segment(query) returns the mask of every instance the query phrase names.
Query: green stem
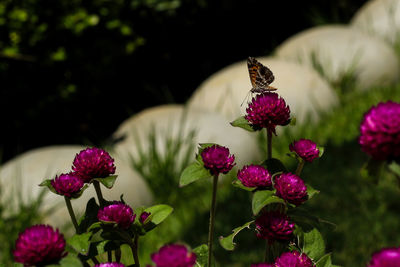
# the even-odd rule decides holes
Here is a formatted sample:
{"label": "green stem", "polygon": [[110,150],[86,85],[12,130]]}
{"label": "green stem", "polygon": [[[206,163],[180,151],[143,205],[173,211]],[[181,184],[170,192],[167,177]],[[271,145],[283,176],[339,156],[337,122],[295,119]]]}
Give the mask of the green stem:
{"label": "green stem", "polygon": [[107,251],[107,257],[109,262],[112,262],[112,251]]}
{"label": "green stem", "polygon": [[100,184],[98,181],[93,181],[93,184],[99,201],[100,207],[104,207],[105,206],[105,202],[101,191]]}
{"label": "green stem", "polygon": [[301,176],[300,175],[305,164],[305,161],[302,159],[300,159],[295,173],[297,176]]}
{"label": "green stem", "polygon": [[100,264],[100,262],[96,259],[98,258],[94,257],[90,259],[92,260],[94,264]]}
{"label": "green stem", "polygon": [[117,263],[118,261],[118,264],[121,260],[121,250],[119,247],[115,252],[115,257]]}
{"label": "green stem", "polygon": [[267,159],[271,159],[272,157],[272,132],[270,130],[266,129],[267,133]]}
{"label": "green stem", "polygon": [[214,231],[215,211],[216,209],[216,200],[218,181],[218,174],[215,174],[213,178],[213,184],[212,199],[210,211],[209,231],[208,238],[208,267],[211,267],[212,257],[213,233]]}
{"label": "green stem", "polygon": [[139,259],[138,254],[138,240],[139,236],[137,235],[135,235],[133,243],[131,242],[129,242],[129,245],[131,249],[135,263],[135,267],[140,267]]}
{"label": "green stem", "polygon": [[77,234],[79,230],[78,229],[78,224],[73,210],[71,202],[69,197],[65,196],[64,197],[69,214],[71,218],[71,219],[76,231]]}
{"label": "green stem", "polygon": [[270,250],[270,246],[268,240],[266,242],[266,246],[264,258],[264,262],[269,262]]}

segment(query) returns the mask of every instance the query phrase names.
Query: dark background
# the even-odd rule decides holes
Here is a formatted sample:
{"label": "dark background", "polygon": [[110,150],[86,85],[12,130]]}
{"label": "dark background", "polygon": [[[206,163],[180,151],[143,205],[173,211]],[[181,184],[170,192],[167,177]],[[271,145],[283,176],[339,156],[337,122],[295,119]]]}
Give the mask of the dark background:
{"label": "dark background", "polygon": [[361,0],[257,1],[185,0],[168,1],[162,0],[134,0],[126,1],[30,0],[10,1],[0,0],[0,75],[2,127],[1,136],[2,161],[7,160],[19,153],[35,147],[56,144],[84,144],[101,146],[110,142],[109,138],[121,122],[133,114],[148,107],[168,103],[184,103],[202,81],[223,67],[251,56],[269,55],[275,47],[294,34],[316,25],[332,23],[348,23],[352,16],[367,1]]}

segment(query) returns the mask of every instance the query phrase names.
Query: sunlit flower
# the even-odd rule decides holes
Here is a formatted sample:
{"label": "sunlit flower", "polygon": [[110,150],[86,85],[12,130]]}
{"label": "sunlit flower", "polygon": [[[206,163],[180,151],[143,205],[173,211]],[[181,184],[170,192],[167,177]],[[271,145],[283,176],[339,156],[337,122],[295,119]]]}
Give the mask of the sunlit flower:
{"label": "sunlit flower", "polygon": [[283,173],[278,176],[275,180],[274,186],[276,190],[276,194],[280,197],[288,202],[297,206],[304,202],[308,199],[307,188],[302,179],[298,176],[294,174],[290,173]]}
{"label": "sunlit flower", "polygon": [[212,175],[215,175],[221,173],[227,174],[234,166],[235,155],[230,155],[229,149],[225,147],[217,145],[213,145],[206,148],[201,152],[201,156],[204,163],[204,167],[209,170]]}
{"label": "sunlit flower", "polygon": [[237,177],[245,187],[270,187],[272,184],[271,179],[271,175],[268,170],[263,167],[264,166],[256,165],[247,165],[249,166],[244,166],[238,173]]}
{"label": "sunlit flower", "polygon": [[125,267],[125,265],[121,263],[113,262],[109,262],[111,263],[102,263],[94,265],[94,267]]}
{"label": "sunlit flower", "polygon": [[166,245],[161,248],[158,252],[151,255],[151,259],[156,265],[156,267],[194,267],[196,260],[196,255],[193,253],[188,251],[184,245],[174,244]]}
{"label": "sunlit flower", "polygon": [[19,236],[15,244],[15,249],[13,253],[15,261],[24,264],[24,266],[29,266],[38,265],[43,266],[47,264],[55,264],[62,258],[66,256],[67,252],[64,251],[66,245],[66,241],[61,233],[59,233],[58,229],[54,230],[50,225],[35,225],[25,229]]}
{"label": "sunlit flower", "polygon": [[300,253],[297,251],[293,251],[291,252],[286,252],[276,259],[275,266],[278,267],[315,267],[315,266],[310,258],[304,253]]}
{"label": "sunlit flower", "polygon": [[97,218],[101,221],[108,222],[112,222],[117,223],[119,227],[124,228],[129,228],[132,224],[136,216],[133,211],[131,207],[127,205],[120,202],[114,202],[116,203],[106,206],[98,211],[98,213]]}
{"label": "sunlit flower", "polygon": [[72,197],[79,192],[82,188],[84,184],[84,183],[80,177],[73,173],[68,173],[70,174],[61,174],[60,176],[56,176],[52,181],[51,179],[51,184],[55,190],[58,194],[63,195],[67,197]]}
{"label": "sunlit flower", "polygon": [[267,239],[272,244],[275,240],[279,241],[283,241],[290,240],[293,236],[293,232],[295,228],[295,223],[291,221],[288,216],[278,211],[270,211],[264,213],[255,220],[256,229],[257,233],[257,237],[261,239]]}
{"label": "sunlit flower", "polygon": [[400,266],[400,248],[384,248],[379,251],[374,253],[372,256],[371,260],[369,263],[368,267],[387,267]]}
{"label": "sunlit flower", "polygon": [[359,143],[363,151],[378,160],[383,160],[395,158],[400,158],[400,104],[389,101],[385,103],[380,103],[376,106],[371,107],[369,111],[365,114],[360,126],[360,132]]}
{"label": "sunlit flower", "polygon": [[310,140],[306,139],[299,139],[301,140],[295,141],[291,144],[289,146],[290,151],[294,152],[301,158],[305,161],[310,162],[319,157],[319,149],[317,148],[317,144]]}
{"label": "sunlit flower", "polygon": [[91,179],[96,178],[102,178],[107,177],[115,173],[116,168],[114,164],[114,159],[104,150],[95,147],[93,148],[88,148],[79,152],[75,157],[72,168],[79,177],[85,182],[90,182]]}
{"label": "sunlit flower", "polygon": [[288,124],[290,121],[290,108],[286,104],[285,100],[279,96],[275,93],[267,92],[268,93],[259,94],[254,98],[253,98],[246,111],[245,119],[256,129],[267,128],[270,132],[275,133],[275,128],[279,125],[283,126]]}

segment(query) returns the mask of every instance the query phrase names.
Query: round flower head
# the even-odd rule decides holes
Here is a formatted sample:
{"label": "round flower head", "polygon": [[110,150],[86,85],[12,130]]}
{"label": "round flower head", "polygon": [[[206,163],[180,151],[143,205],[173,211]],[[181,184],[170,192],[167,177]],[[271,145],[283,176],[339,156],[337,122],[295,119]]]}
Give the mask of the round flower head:
{"label": "round flower head", "polygon": [[276,93],[266,92],[268,93],[258,94],[255,99],[254,97],[246,110],[245,119],[252,125],[257,129],[266,128],[271,132],[275,133],[275,129],[277,125],[287,125],[290,121],[290,108],[286,104],[284,99],[280,97]]}
{"label": "round flower head", "polygon": [[201,156],[204,163],[204,167],[209,170],[212,175],[215,175],[221,173],[227,174],[234,166],[235,155],[230,155],[229,149],[225,147],[217,145],[213,145],[204,149],[201,153]]}
{"label": "round flower head", "polygon": [[106,206],[98,211],[98,213],[97,217],[100,221],[109,222],[114,222],[118,224],[118,226],[125,229],[130,227],[132,224],[136,216],[133,211],[131,207],[127,205],[120,202],[114,202],[116,203]]}
{"label": "round flower head", "polygon": [[110,262],[112,263],[102,263],[94,265],[94,267],[125,267],[125,265],[120,263],[114,262]]}
{"label": "round flower head", "polygon": [[271,178],[271,174],[263,166],[257,165],[248,165],[250,166],[245,166],[239,171],[237,176],[244,186],[249,187],[269,187],[272,185]]}
{"label": "round flower head", "polygon": [[316,143],[310,140],[306,139],[301,139],[297,141],[296,141],[289,145],[289,147],[290,151],[294,152],[301,158],[305,161],[310,162],[319,157],[319,150],[317,147]]}
{"label": "round flower head", "polygon": [[151,259],[156,265],[156,267],[191,267],[195,265],[196,259],[196,255],[193,253],[188,251],[184,245],[172,244],[170,245],[166,245],[161,248],[158,252],[151,255]]}
{"label": "round flower head", "polygon": [[267,239],[272,244],[275,240],[282,241],[290,240],[293,236],[293,232],[295,228],[295,223],[291,221],[288,216],[278,211],[271,211],[264,213],[255,220],[256,229],[257,233],[257,237],[261,239]]}
{"label": "round flower head", "polygon": [[307,188],[302,179],[298,176],[294,174],[290,173],[283,173],[276,178],[274,186],[276,190],[276,194],[280,197],[288,202],[297,206],[304,202],[308,199]]}
{"label": "round flower head", "polygon": [[380,103],[376,106],[374,106],[366,113],[360,126],[360,132],[359,143],[363,151],[378,160],[383,160],[395,158],[400,158],[400,104],[389,101],[385,103]]}
{"label": "round flower head", "polygon": [[57,263],[60,259],[66,256],[67,252],[64,252],[66,242],[62,234],[56,228],[55,232],[52,227],[47,225],[34,225],[24,230],[24,232],[20,233],[15,245],[15,249],[13,253],[15,261],[21,263],[27,266],[53,264]]}
{"label": "round flower head", "polygon": [[278,267],[315,267],[315,266],[312,261],[307,255],[303,253],[301,254],[297,251],[294,251],[290,252],[286,252],[276,259],[275,266]]}
{"label": "round flower head", "polygon": [[81,190],[84,184],[84,183],[80,178],[80,177],[73,173],[69,173],[71,174],[61,174],[60,176],[56,176],[51,182],[51,184],[56,192],[61,195],[63,195],[67,197],[72,197]]}
{"label": "round flower head", "polygon": [[142,212],[139,218],[140,223],[144,224],[144,223],[146,220],[151,214],[152,213],[147,212],[143,211],[145,212]]}
{"label": "round flower head", "polygon": [[102,178],[107,177],[115,173],[116,168],[114,164],[114,159],[104,150],[96,148],[88,148],[81,151],[75,157],[72,168],[79,177],[85,182],[90,182],[91,179],[96,178]]}
{"label": "round flower head", "polygon": [[252,264],[251,267],[274,267],[274,264],[264,263],[260,263],[256,264]]}
{"label": "round flower head", "polygon": [[379,251],[374,253],[372,256],[371,260],[369,263],[368,267],[385,267],[400,266],[400,248],[384,248]]}

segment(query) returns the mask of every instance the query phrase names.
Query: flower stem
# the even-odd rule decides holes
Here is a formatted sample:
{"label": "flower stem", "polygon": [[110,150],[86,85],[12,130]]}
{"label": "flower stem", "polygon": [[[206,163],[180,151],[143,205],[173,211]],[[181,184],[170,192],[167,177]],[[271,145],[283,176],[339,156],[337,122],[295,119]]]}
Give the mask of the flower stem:
{"label": "flower stem", "polygon": [[212,257],[212,247],[213,241],[214,223],[215,219],[216,201],[217,190],[218,180],[218,174],[215,174],[213,178],[213,184],[212,199],[210,211],[209,231],[208,240],[208,267],[211,267]]}
{"label": "flower stem", "polygon": [[272,157],[272,132],[270,130],[266,129],[267,133],[267,159],[271,159]]}
{"label": "flower stem", "polygon": [[305,161],[302,159],[300,159],[295,173],[297,176],[301,176],[300,175],[305,164]]}
{"label": "flower stem", "polygon": [[76,231],[77,234],[79,230],[78,229],[78,224],[73,210],[71,202],[69,197],[65,196],[64,197],[69,214],[71,218],[71,219]]}
{"label": "flower stem", "polygon": [[97,181],[93,181],[93,184],[99,201],[100,207],[104,207],[105,206],[105,202],[103,197],[102,194],[100,186],[100,183]]}
{"label": "flower stem", "polygon": [[118,262],[119,263],[121,259],[121,250],[119,247],[115,252],[115,256],[116,262]]}
{"label": "flower stem", "polygon": [[138,242],[139,236],[137,235],[135,235],[133,243],[131,242],[129,242],[129,245],[131,249],[135,263],[135,265],[136,267],[140,267],[139,259],[138,254]]}
{"label": "flower stem", "polygon": [[270,249],[270,245],[267,239],[266,244],[266,246],[264,258],[264,262],[269,262]]}

